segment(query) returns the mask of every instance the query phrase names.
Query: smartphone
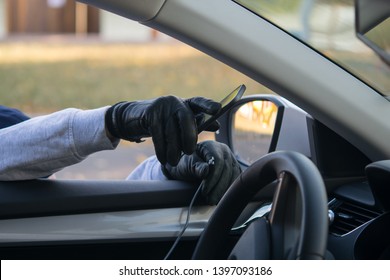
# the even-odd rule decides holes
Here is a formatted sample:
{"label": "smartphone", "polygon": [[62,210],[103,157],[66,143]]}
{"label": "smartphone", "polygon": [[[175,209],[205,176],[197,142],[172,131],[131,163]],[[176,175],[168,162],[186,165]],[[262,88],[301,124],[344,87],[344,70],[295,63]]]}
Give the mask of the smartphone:
{"label": "smartphone", "polygon": [[233,107],[234,103],[239,100],[242,96],[246,89],[246,85],[240,85],[234,90],[224,98],[220,101],[221,105],[221,107],[219,111],[214,115],[204,114],[205,118],[203,122],[198,128],[198,133],[202,132],[204,130],[212,123],[228,110]]}

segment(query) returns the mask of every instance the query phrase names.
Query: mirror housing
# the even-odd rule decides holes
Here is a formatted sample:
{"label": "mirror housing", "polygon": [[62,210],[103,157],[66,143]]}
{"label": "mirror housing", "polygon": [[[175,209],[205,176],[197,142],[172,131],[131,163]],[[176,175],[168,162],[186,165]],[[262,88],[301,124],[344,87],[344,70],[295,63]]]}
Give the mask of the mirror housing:
{"label": "mirror housing", "polygon": [[386,63],[390,65],[390,37],[389,33],[390,25],[390,4],[388,0],[355,0],[355,26],[356,36],[369,47]]}
{"label": "mirror housing", "polygon": [[[219,119],[221,126],[219,131],[216,135],[216,140],[220,142],[224,143],[230,147],[236,155],[240,163],[244,168],[248,166],[252,163],[252,159],[255,160],[270,152],[278,150],[293,150],[301,153],[309,157],[311,156],[310,149],[307,125],[307,118],[308,114],[287,100],[277,95],[260,94],[242,97],[227,114],[222,115]],[[274,128],[269,140],[264,145],[269,145],[262,150],[258,148],[252,150],[249,145],[238,145],[235,143],[234,136],[237,132],[234,123],[235,118],[238,113],[240,108],[251,103],[261,101],[270,102],[276,106],[277,110],[273,117],[275,120]],[[250,154],[251,161],[245,160],[245,154],[248,154],[248,150]]]}

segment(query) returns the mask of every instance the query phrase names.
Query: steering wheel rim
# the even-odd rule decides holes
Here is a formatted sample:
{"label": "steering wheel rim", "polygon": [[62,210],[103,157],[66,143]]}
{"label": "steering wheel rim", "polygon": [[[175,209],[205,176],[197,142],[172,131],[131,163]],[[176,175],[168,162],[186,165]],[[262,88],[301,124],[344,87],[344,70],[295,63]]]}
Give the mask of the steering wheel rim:
{"label": "steering wheel rim", "polygon": [[[306,157],[299,153],[291,151],[279,151],[268,154],[257,161],[249,167],[237,178],[219,203],[204,230],[199,240],[192,257],[194,259],[219,259],[227,257],[220,254],[226,245],[229,233],[235,222],[250,200],[263,188],[274,181],[279,180],[278,186],[275,191],[271,213],[267,218],[263,218],[263,233],[268,240],[273,242],[269,246],[269,252],[261,252],[262,258],[271,259],[283,259],[287,258],[298,259],[324,259],[325,255],[328,233],[328,217],[327,196],[325,186],[317,167]],[[301,208],[299,227],[299,234],[292,249],[290,244],[285,244],[287,236],[284,231],[288,229],[288,220],[284,219],[287,211],[291,211],[294,209],[287,209],[287,205],[295,205],[294,200],[299,201]],[[292,184],[296,188],[291,188]]]}

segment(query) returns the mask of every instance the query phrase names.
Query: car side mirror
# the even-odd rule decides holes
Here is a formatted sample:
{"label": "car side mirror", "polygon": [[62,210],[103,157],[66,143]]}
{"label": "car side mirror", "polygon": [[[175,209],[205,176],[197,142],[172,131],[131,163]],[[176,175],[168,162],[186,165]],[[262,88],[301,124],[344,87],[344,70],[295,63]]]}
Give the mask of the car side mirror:
{"label": "car side mirror", "polygon": [[390,66],[390,32],[389,34],[390,26],[390,4],[388,0],[355,0],[355,22],[356,36],[369,47],[386,63]]}
{"label": "car side mirror", "polygon": [[307,113],[303,111],[285,99],[277,95],[259,94],[244,97],[235,104],[231,111],[220,118],[221,127],[219,131],[216,135],[216,140],[226,144],[232,149],[241,165],[245,168],[263,156],[270,152],[277,150],[294,150],[310,156],[307,132]]}
{"label": "car side mirror", "polygon": [[274,133],[276,121],[278,113],[278,107],[272,101],[266,100],[254,100],[243,104],[237,108],[232,116],[232,144],[236,151],[239,159],[243,162],[249,165],[254,162],[262,156],[268,153],[272,145],[272,137]]}

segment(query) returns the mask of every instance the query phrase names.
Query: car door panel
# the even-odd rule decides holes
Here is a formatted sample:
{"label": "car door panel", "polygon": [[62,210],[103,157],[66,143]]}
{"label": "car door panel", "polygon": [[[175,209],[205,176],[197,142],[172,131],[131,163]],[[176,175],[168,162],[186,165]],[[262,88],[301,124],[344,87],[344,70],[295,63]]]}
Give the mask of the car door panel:
{"label": "car door panel", "polygon": [[38,216],[65,215],[70,214],[128,210],[151,209],[175,207],[188,205],[196,188],[192,185],[184,182],[174,181],[102,181],[60,180],[40,179],[38,180],[11,182],[0,182],[0,218],[4,219],[29,217]]}

